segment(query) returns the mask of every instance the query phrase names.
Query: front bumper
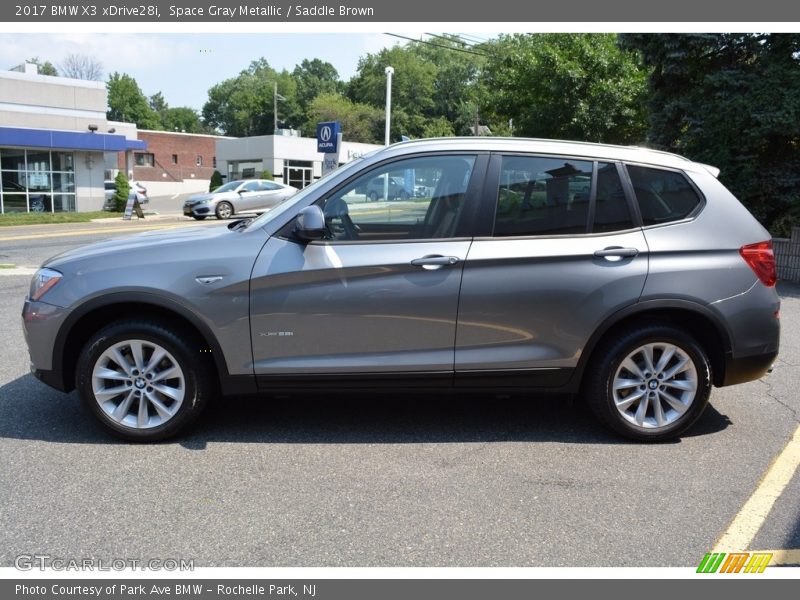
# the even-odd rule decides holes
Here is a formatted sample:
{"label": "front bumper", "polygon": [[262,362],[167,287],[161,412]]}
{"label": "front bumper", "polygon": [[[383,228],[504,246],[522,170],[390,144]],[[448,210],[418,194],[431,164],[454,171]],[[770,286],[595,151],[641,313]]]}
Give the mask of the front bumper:
{"label": "front bumper", "polygon": [[213,213],[213,207],[207,204],[199,204],[195,205],[183,205],[183,214],[186,216],[206,216]]}
{"label": "front bumper", "polygon": [[39,301],[32,301],[26,297],[22,311],[23,331],[29,353],[31,365],[31,371],[38,379],[55,388],[64,391],[68,386],[64,383],[63,375],[57,367],[54,360],[54,350],[56,346],[56,339],[69,310]]}

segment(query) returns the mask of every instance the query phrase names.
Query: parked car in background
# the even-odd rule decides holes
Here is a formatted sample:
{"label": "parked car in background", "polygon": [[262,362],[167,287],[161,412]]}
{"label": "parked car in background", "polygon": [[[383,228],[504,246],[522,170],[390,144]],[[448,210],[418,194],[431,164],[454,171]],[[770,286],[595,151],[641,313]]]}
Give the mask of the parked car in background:
{"label": "parked car in background", "polygon": [[226,219],[238,213],[260,213],[270,209],[296,194],[298,190],[292,186],[270,180],[256,179],[230,181],[212,192],[193,195],[184,202],[183,209],[184,215],[200,220],[212,215],[219,219]]}
{"label": "parked car in background", "polygon": [[[115,180],[104,180],[105,196],[105,201],[103,210],[114,210],[115,206],[113,199],[116,194],[117,189]],[[147,194],[147,189],[142,185],[134,180],[129,183],[129,197],[134,194],[141,205],[149,202],[149,198]]]}
{"label": "parked car in background", "polygon": [[[405,200],[415,195],[413,191],[407,189],[404,179],[400,177],[388,177],[388,200]],[[375,201],[384,197],[384,189],[386,185],[386,177],[379,177],[371,180],[367,186],[367,197],[369,201]]]}
{"label": "parked car in background", "polygon": [[[581,394],[598,419],[619,434],[643,442],[679,437],[702,416],[713,388],[757,380],[769,372],[779,348],[780,307],[770,235],[717,178],[719,170],[672,154],[646,149],[574,142],[473,137],[413,141],[391,146],[346,164],[260,217],[233,222],[228,226],[145,233],[71,250],[46,261],[33,278],[22,314],[33,374],[64,392],[76,389],[88,409],[107,430],[126,439],[152,441],[174,435],[191,422],[214,394],[364,391],[429,391],[534,396],[537,392]],[[363,202],[368,183],[399,173],[429,182],[431,194],[413,202],[378,205]],[[253,182],[232,182],[205,208],[211,214],[225,201],[231,213],[242,186]]]}

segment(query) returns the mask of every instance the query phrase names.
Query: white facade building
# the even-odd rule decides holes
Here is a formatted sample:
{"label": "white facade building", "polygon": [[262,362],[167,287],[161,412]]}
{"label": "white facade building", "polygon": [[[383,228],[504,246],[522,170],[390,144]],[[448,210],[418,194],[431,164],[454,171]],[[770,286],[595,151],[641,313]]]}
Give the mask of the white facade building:
{"label": "white facade building", "polygon": [[[266,169],[278,180],[301,189],[321,177],[323,154],[317,152],[317,142],[315,138],[307,138],[290,135],[269,135],[234,139],[220,139],[216,143],[217,168],[227,181],[245,178],[259,178]],[[343,141],[340,151],[340,164],[345,164],[358,157],[383,147],[379,145]]]}

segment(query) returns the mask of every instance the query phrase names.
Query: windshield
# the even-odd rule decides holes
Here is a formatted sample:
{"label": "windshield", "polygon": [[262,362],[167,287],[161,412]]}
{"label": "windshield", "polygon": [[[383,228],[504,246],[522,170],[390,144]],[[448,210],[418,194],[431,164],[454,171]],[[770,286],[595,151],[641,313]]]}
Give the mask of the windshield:
{"label": "windshield", "polygon": [[215,189],[212,193],[220,193],[224,192],[233,191],[243,182],[239,181],[231,181]]}
{"label": "windshield", "polygon": [[362,162],[363,158],[357,158],[352,161],[327,174],[319,179],[315,182],[307,186],[290,198],[252,221],[247,228],[256,227],[261,227],[273,220],[288,212],[296,205],[304,200],[309,194],[313,194],[320,186],[328,181],[331,175],[340,175],[354,170]]}

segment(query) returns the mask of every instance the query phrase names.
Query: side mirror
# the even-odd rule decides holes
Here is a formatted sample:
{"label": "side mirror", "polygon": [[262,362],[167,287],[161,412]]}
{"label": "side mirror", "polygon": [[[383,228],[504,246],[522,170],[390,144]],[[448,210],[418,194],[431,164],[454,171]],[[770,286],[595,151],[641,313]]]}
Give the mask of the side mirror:
{"label": "side mirror", "polygon": [[312,205],[302,209],[297,216],[294,231],[295,236],[304,241],[310,241],[322,239],[325,234],[325,218],[322,210],[316,205]]}

